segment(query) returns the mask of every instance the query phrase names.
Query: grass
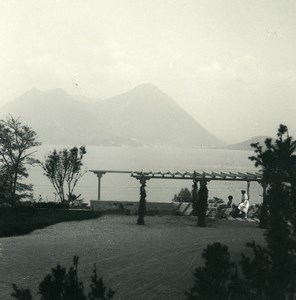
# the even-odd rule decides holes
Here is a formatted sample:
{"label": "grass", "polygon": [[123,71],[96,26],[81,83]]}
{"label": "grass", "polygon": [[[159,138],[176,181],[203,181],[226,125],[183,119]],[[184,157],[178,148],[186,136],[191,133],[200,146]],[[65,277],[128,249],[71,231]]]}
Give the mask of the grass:
{"label": "grass", "polygon": [[100,218],[86,221],[61,223],[35,231],[28,235],[0,239],[0,299],[10,299],[11,284],[14,283],[25,288],[29,287],[36,293],[38,284],[43,278],[58,263],[68,267],[72,262],[73,255],[79,255],[79,277],[87,287],[94,263],[97,263],[98,275],[103,276],[105,284],[115,290],[115,299],[137,300],[142,299],[164,299],[177,300],[184,299],[184,293],[192,286],[193,274],[195,268],[203,263],[201,257],[201,252],[208,244],[219,241],[228,245],[233,257],[239,259],[240,253],[246,251],[245,243],[252,240],[264,244],[263,232],[256,223],[223,220],[217,221],[206,228],[196,227],[196,217],[158,216],[145,216],[146,226],[136,226],[136,216],[105,215]]}

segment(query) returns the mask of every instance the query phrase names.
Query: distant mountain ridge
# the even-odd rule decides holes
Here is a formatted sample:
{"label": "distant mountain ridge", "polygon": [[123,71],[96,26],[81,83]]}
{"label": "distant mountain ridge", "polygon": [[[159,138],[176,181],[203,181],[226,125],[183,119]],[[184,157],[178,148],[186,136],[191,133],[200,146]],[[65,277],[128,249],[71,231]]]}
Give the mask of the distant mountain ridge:
{"label": "distant mountain ridge", "polygon": [[253,150],[255,149],[251,147],[251,144],[259,142],[260,144],[260,145],[264,146],[265,145],[265,141],[267,138],[271,138],[268,136],[256,136],[244,141],[243,141],[239,143],[231,144],[226,147],[227,149],[238,150],[243,150],[248,151]]}
{"label": "distant mountain ridge", "polygon": [[97,145],[143,145],[209,147],[218,147],[225,146],[224,142],[207,131],[191,116],[186,112],[170,97],[152,84],[143,84],[123,94],[108,99],[89,102],[89,98],[71,96],[61,89],[45,91],[33,89],[3,106],[1,112],[1,117],[11,114],[15,117],[19,117],[36,131],[41,142],[49,144],[74,144]]}

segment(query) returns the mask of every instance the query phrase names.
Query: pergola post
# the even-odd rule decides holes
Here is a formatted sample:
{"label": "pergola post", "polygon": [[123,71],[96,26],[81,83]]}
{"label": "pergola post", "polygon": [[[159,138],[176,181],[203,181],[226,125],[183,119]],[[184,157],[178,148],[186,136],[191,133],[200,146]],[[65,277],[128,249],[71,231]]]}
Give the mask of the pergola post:
{"label": "pergola post", "polygon": [[247,193],[249,200],[250,198],[250,181],[247,181]]}
{"label": "pergola post", "polygon": [[140,225],[145,225],[144,218],[146,210],[146,196],[147,196],[145,188],[146,186],[146,182],[148,179],[144,176],[142,176],[137,178],[140,182],[141,186],[140,187],[140,198],[139,202],[138,215],[137,224]]}
{"label": "pergola post", "polygon": [[263,191],[263,199],[261,212],[260,219],[260,227],[262,228],[266,228],[267,224],[267,196],[266,189],[267,191],[267,186],[266,182],[263,181],[262,183]]}
{"label": "pergola post", "polygon": [[97,190],[98,194],[98,200],[102,199],[101,198],[100,196],[101,194],[101,179],[104,173],[105,175],[105,172],[97,172],[99,173],[95,173],[97,174],[98,182],[98,192]]}
{"label": "pergola post", "polygon": [[193,207],[192,215],[197,215],[197,210],[198,194],[198,180],[196,176],[196,172],[194,170],[193,176],[192,193],[192,209]]}
{"label": "pergola post", "polygon": [[203,179],[200,182],[200,188],[198,193],[197,212],[198,220],[197,225],[200,227],[205,227],[206,225],[206,214],[208,206],[208,197],[207,180]]}

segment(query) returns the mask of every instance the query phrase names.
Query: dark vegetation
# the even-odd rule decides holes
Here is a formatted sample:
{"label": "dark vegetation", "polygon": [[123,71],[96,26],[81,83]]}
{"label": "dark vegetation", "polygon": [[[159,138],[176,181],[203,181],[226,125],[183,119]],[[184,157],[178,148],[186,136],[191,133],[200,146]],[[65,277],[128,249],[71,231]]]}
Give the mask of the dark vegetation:
{"label": "dark vegetation", "polygon": [[[41,144],[37,140],[37,133],[26,125],[23,125],[20,120],[9,116],[4,120],[0,120],[0,237],[23,234],[60,222],[67,221],[87,219],[98,217],[98,213],[90,211],[68,210],[74,206],[78,208],[85,207],[79,199],[80,195],[76,196],[74,193],[74,189],[79,180],[85,172],[81,171],[83,155],[86,153],[85,147],[66,149],[59,151],[55,150],[49,154],[44,164],[34,158],[34,152],[33,148]],[[28,177],[28,168],[33,166],[38,163],[41,164],[45,172],[45,174],[50,180],[58,194],[61,201],[58,203],[33,202],[33,185],[22,183],[22,179]],[[66,198],[65,191],[68,193]]]}
{"label": "dark vegetation", "polygon": [[186,186],[185,188],[181,188],[180,192],[177,194],[175,194],[172,200],[172,201],[177,202],[192,202],[192,193],[190,191]]}
{"label": "dark vegetation", "polygon": [[266,187],[263,203],[264,208],[261,213],[261,217],[264,221],[260,226],[266,228],[265,237],[267,246],[263,247],[253,242],[246,243],[253,251],[252,257],[248,257],[243,253],[238,264],[232,261],[227,246],[217,243],[210,245],[204,250],[203,255],[205,262],[204,266],[197,268],[194,275],[195,279],[193,287],[186,294],[188,300],[201,299],[267,299],[283,300],[288,299],[295,299],[296,293],[296,161],[295,157],[296,142],[290,137],[286,126],[280,125],[277,135],[277,140],[265,139],[265,150],[259,143],[251,144],[257,155],[250,158],[260,170],[263,175],[262,185]]}
{"label": "dark vegetation", "polygon": [[19,235],[26,234],[38,229],[61,222],[80,220],[90,219],[99,217],[100,213],[89,210],[84,210],[48,208],[43,209],[32,207],[19,206],[19,207],[5,207],[0,208],[0,237]]}
{"label": "dark vegetation", "polygon": [[45,162],[39,162],[45,172],[44,174],[50,181],[56,191],[61,203],[70,203],[79,200],[80,195],[75,195],[74,190],[79,180],[86,172],[81,169],[83,165],[82,161],[83,157],[86,153],[86,150],[84,146],[79,147],[81,148],[74,147],[70,149],[63,149],[62,151],[58,151],[55,149],[46,157]]}
{"label": "dark vegetation", "polygon": [[0,199],[2,203],[5,202],[6,204],[13,205],[23,198],[32,197],[33,185],[21,183],[21,180],[28,177],[28,167],[33,165],[37,162],[33,156],[35,152],[31,149],[41,144],[36,140],[37,134],[30,127],[21,124],[20,120],[9,116],[4,120],[0,120],[0,178],[1,176],[0,185]]}
{"label": "dark vegetation", "polygon": [[[58,264],[54,269],[53,267],[51,274],[46,275],[44,279],[40,282],[38,294],[39,294],[41,300],[105,300],[112,299],[115,293],[112,289],[105,286],[102,278],[98,278],[96,265],[94,265],[93,274],[91,277],[90,290],[87,297],[84,291],[83,283],[78,279],[78,256],[73,256],[73,266],[71,266],[67,272],[66,268],[62,267]],[[12,297],[19,300],[33,300],[32,295],[29,289],[18,288],[17,285],[13,284],[13,290]]]}

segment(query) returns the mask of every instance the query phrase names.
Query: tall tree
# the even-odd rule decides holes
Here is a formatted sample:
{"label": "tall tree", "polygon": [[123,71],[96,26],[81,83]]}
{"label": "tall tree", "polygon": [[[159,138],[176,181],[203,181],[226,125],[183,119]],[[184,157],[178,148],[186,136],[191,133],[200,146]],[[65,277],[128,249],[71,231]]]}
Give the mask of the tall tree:
{"label": "tall tree", "polygon": [[71,202],[79,197],[74,194],[74,190],[77,184],[80,179],[85,173],[82,169],[83,164],[82,161],[83,157],[86,153],[85,145],[80,147],[81,148],[74,147],[70,149],[63,149],[62,151],[58,151],[55,149],[48,155],[44,163],[40,162],[41,165],[45,172],[45,174],[49,179],[57,193],[62,203],[63,202]]}
{"label": "tall tree", "polygon": [[267,222],[265,234],[266,246],[257,245],[254,240],[246,245],[253,250],[253,254],[250,258],[243,253],[240,263],[240,271],[237,264],[230,262],[227,248],[218,244],[209,246],[203,256],[207,260],[204,267],[196,269],[195,278],[195,284],[187,295],[187,300],[204,299],[227,299],[231,300],[240,299],[280,300],[295,299],[296,295],[296,154],[296,142],[290,137],[286,126],[280,124],[276,140],[265,139],[265,148],[258,143],[252,145],[255,149],[256,154],[250,158],[260,170],[263,176],[263,183],[266,188],[265,206],[267,212],[265,216]]}
{"label": "tall tree", "polygon": [[263,175],[263,182],[267,187],[266,196],[264,200],[267,214],[265,215],[267,229],[266,236],[272,269],[269,280],[270,287],[269,292],[277,299],[283,299],[288,291],[295,292],[296,282],[296,206],[296,196],[295,192],[296,186],[296,158],[295,153],[296,147],[296,143],[289,134],[286,126],[281,124],[278,130],[277,137],[274,143],[271,138],[265,140],[266,150],[258,143],[252,144],[258,156],[253,156],[249,158],[255,162],[255,166],[260,167]]}
{"label": "tall tree", "polygon": [[28,167],[36,163],[38,161],[32,155],[37,151],[32,151],[32,148],[40,145],[41,143],[37,141],[37,133],[28,126],[21,123],[19,118],[16,119],[9,115],[5,120],[0,120],[0,163],[1,173],[5,175],[5,179],[6,189],[8,193],[9,200],[14,203],[21,198],[28,196],[32,196],[32,185],[19,182],[24,178],[28,177]]}

